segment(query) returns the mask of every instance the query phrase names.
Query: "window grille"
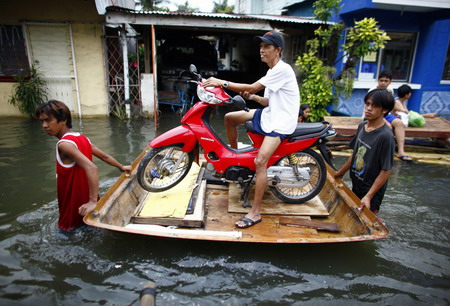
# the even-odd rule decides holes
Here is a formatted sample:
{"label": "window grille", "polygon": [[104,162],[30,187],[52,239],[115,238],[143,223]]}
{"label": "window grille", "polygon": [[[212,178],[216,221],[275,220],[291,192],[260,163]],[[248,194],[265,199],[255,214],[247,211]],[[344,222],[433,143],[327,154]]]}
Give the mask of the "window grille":
{"label": "window grille", "polygon": [[22,28],[21,26],[7,25],[0,25],[0,79],[11,78],[18,75],[29,75],[29,63],[26,50],[25,40],[23,36]]}

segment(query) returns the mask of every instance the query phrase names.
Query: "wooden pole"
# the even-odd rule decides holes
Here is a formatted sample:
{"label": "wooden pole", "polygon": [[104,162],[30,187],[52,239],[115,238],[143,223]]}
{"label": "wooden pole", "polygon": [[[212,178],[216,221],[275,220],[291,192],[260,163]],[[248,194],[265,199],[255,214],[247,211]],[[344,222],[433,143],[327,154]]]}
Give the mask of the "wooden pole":
{"label": "wooden pole", "polygon": [[144,287],[140,294],[140,305],[143,306],[154,306],[155,304],[156,290],[156,286],[154,282],[149,282],[144,285]]}
{"label": "wooden pole", "polygon": [[157,83],[157,77],[156,48],[156,42],[155,29],[153,23],[151,26],[151,33],[152,37],[151,41],[152,53],[153,82],[154,98],[154,120],[155,130],[157,129],[159,125],[158,108],[158,104]]}

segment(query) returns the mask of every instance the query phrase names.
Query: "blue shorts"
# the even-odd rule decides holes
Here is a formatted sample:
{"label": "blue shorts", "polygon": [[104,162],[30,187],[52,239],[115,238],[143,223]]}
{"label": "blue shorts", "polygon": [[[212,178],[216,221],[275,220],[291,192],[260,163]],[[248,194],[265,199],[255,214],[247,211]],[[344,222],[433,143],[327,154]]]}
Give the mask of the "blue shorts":
{"label": "blue shorts", "polygon": [[253,129],[259,134],[261,134],[265,136],[278,137],[280,137],[281,142],[287,135],[274,132],[266,133],[268,132],[263,131],[262,127],[261,126],[261,114],[263,109],[257,109],[254,114],[254,115],[252,119]]}
{"label": "blue shorts", "polygon": [[389,123],[393,123],[391,122],[395,119],[399,119],[400,118],[392,114],[389,114],[384,117]]}

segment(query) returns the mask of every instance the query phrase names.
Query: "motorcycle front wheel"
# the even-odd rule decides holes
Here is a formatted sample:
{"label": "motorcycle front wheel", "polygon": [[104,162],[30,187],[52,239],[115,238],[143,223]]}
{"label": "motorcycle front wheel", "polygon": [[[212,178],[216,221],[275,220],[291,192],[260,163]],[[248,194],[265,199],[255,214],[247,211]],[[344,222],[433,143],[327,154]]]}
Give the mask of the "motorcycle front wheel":
{"label": "motorcycle front wheel", "polygon": [[138,181],[141,187],[146,190],[152,192],[161,192],[169,189],[180,183],[188,173],[194,159],[193,152],[183,152],[180,145],[171,145],[158,148],[152,149],[143,157],[138,167],[137,174]]}
{"label": "motorcycle front wheel", "polygon": [[272,193],[278,198],[286,203],[297,204],[305,203],[315,197],[322,189],[325,183],[327,173],[325,164],[321,156],[312,149],[307,149],[283,157],[274,164],[277,166],[291,166],[293,165],[299,167],[309,168],[310,178],[308,183],[306,186],[298,188],[294,188],[270,186]]}

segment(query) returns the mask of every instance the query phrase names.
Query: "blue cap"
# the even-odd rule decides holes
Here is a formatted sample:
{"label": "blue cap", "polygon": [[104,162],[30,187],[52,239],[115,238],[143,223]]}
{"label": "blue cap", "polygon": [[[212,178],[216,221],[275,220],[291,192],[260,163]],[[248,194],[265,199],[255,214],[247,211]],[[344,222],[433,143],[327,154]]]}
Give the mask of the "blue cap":
{"label": "blue cap", "polygon": [[278,32],[273,31],[265,33],[263,36],[255,36],[255,41],[260,42],[262,41],[263,42],[267,44],[275,45],[277,47],[281,47],[279,48],[284,49],[284,39],[282,35]]}

